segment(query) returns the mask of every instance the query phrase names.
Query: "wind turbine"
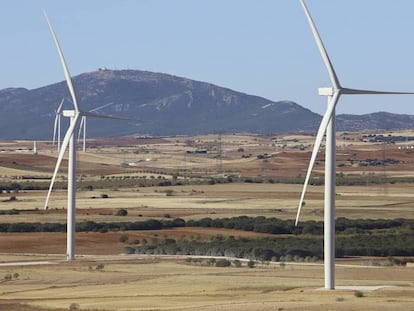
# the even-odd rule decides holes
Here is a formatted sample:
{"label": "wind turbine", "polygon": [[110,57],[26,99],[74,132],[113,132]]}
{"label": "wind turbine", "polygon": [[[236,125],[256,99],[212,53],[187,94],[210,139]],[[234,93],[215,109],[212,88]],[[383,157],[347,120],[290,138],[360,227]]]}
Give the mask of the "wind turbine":
{"label": "wind turbine", "polygon": [[55,112],[54,128],[53,137],[53,144],[54,146],[56,139],[56,135],[57,137],[57,149],[58,153],[60,151],[61,133],[61,123],[62,107],[64,102],[64,98],[63,97],[58,107]]}
{"label": "wind turbine", "polygon": [[82,149],[83,152],[86,152],[86,116],[82,116],[81,121],[79,127],[78,138],[78,142],[83,131]]}
{"label": "wind turbine", "polygon": [[74,110],[63,110],[63,116],[70,117],[70,125],[64,137],[58,157],[45,202],[44,208],[47,209],[52,189],[60,166],[67,148],[69,145],[68,166],[68,188],[67,225],[67,260],[75,260],[75,241],[74,237],[75,233],[75,218],[76,196],[76,149],[74,132],[79,123],[79,119],[83,116],[112,119],[125,120],[130,120],[130,119],[118,117],[101,115],[82,111],[79,106],[68,68],[58,40],[50,21],[46,13],[44,13],[47,22],[55,44],[57,49],[67,84],[72,100],[74,106]]}
{"label": "wind turbine", "polygon": [[[86,152],[86,116],[82,116],[79,127],[78,137],[78,141],[79,141],[82,134],[83,134],[83,138],[82,147],[83,152]],[[89,111],[90,113],[98,111],[101,109],[102,109],[113,104],[113,102],[106,104],[95,108]]]}
{"label": "wind turbine", "polygon": [[323,117],[318,130],[304,184],[298,208],[295,225],[298,224],[300,213],[302,208],[307,187],[314,164],[324,136],[326,132],[325,165],[325,181],[324,226],[324,256],[325,278],[325,288],[330,290],[335,289],[335,193],[336,173],[335,160],[336,156],[335,121],[335,108],[341,95],[381,95],[389,94],[393,95],[414,94],[411,92],[399,92],[375,91],[345,88],[341,85],[312,18],[306,5],[304,0],[300,0],[311,29],[318,48],[329,75],[332,85],[331,87],[319,88],[319,95],[323,96],[327,96],[328,102],[327,109]]}

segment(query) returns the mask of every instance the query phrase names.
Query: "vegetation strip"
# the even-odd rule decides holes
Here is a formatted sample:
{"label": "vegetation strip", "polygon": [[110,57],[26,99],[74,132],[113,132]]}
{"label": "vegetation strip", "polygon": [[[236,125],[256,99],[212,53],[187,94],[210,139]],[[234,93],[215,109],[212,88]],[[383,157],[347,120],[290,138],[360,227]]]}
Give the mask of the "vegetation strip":
{"label": "vegetation strip", "polygon": [[[77,232],[99,232],[104,233],[110,231],[121,232],[143,230],[158,230],[181,227],[213,227],[274,234],[279,236],[264,238],[236,238],[232,236],[225,238],[219,234],[208,241],[202,241],[196,238],[188,239],[155,238],[149,242],[145,240],[141,241],[135,245],[125,247],[125,253],[168,254],[230,256],[244,258],[256,258],[262,260],[269,260],[286,256],[312,259],[322,259],[323,247],[323,222],[309,221],[303,222],[299,227],[295,227],[292,220],[283,220],[275,218],[239,216],[239,217],[213,219],[207,218],[186,221],[179,218],[172,220],[159,220],[153,219],[137,222],[119,222],[99,223],[91,221],[78,223],[76,228]],[[336,242],[336,257],[353,256],[414,256],[414,220],[405,219],[383,220],[375,220],[338,218],[336,224],[338,235]],[[0,232],[66,232],[66,225],[57,223],[7,223],[0,225]]]}

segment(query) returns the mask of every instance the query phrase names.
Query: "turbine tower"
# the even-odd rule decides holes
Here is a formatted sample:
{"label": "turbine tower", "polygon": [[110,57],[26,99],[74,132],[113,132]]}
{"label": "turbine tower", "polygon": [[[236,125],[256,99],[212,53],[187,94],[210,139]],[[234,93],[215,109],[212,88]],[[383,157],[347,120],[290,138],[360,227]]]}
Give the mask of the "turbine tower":
{"label": "turbine tower", "polygon": [[67,147],[69,146],[68,165],[68,179],[67,220],[67,260],[75,260],[75,225],[76,183],[76,145],[74,132],[78,125],[80,118],[84,116],[102,118],[124,120],[132,120],[126,118],[102,115],[84,112],[80,109],[67,65],[58,40],[49,19],[45,12],[44,14],[47,22],[55,44],[57,49],[67,84],[72,100],[74,106],[74,110],[63,110],[63,116],[70,118],[70,125],[65,134],[58,157],[45,202],[44,208],[47,209],[51,193],[57,174],[65,153]]}
{"label": "turbine tower", "polygon": [[56,137],[57,139],[57,149],[58,153],[60,151],[61,135],[61,123],[62,107],[64,102],[64,98],[62,98],[61,102],[55,112],[54,128],[53,137],[53,145],[55,145]]}
{"label": "turbine tower", "polygon": [[377,91],[344,88],[341,85],[313,20],[306,5],[304,0],[300,0],[321,56],[326,67],[332,84],[330,87],[319,88],[319,95],[323,96],[327,96],[328,105],[319,127],[315,141],[310,161],[302,191],[298,208],[295,225],[298,224],[299,218],[307,187],[313,167],[325,133],[326,133],[325,168],[324,229],[324,256],[325,278],[325,289],[331,290],[335,289],[335,182],[336,169],[335,162],[336,155],[335,122],[335,109],[338,101],[341,95],[393,95],[414,94],[411,92],[399,92]]}

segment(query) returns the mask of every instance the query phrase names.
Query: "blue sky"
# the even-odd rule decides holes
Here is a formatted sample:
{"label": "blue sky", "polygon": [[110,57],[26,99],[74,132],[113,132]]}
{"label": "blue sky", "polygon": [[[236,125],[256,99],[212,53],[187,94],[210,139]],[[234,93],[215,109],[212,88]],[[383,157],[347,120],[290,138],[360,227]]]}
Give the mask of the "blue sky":
{"label": "blue sky", "polygon": [[[323,113],[327,99],[317,96],[317,88],[330,85],[328,75],[317,50],[299,0],[78,0],[65,1],[49,0],[1,0],[0,5],[0,31],[2,39],[0,89],[11,87],[35,88],[63,80],[63,75],[57,54],[42,11],[46,10],[60,41],[72,75],[76,75],[105,67],[112,69],[139,69],[166,73],[212,83],[239,91],[264,97],[275,101],[289,99],[318,113]],[[316,23],[342,85],[346,87],[400,91],[414,91],[414,1],[362,0],[308,0],[307,4]],[[414,114],[414,96],[342,96],[336,112],[359,114],[380,111]]]}

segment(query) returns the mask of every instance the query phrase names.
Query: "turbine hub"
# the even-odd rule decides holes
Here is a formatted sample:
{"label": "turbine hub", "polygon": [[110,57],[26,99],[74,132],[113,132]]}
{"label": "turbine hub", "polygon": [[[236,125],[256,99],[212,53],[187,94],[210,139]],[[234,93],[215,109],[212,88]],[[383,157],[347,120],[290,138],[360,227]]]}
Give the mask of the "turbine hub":
{"label": "turbine hub", "polygon": [[320,97],[321,96],[333,96],[334,94],[334,88],[332,87],[323,87],[318,89]]}

